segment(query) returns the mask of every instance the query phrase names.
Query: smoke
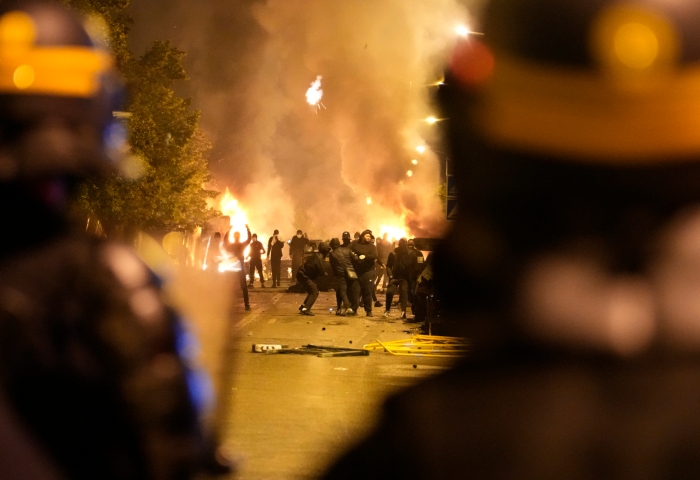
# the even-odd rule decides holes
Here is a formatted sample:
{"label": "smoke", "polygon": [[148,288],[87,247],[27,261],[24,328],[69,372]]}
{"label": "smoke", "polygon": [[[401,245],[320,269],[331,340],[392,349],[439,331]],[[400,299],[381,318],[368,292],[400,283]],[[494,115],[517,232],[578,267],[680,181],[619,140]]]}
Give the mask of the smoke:
{"label": "smoke", "polygon": [[[187,53],[186,65],[191,77],[186,91],[202,114],[202,126],[215,145],[212,167],[216,189],[229,188],[247,210],[252,229],[267,236],[276,227],[288,239],[299,227],[313,238],[338,237],[343,230],[355,231],[369,228],[380,234],[381,225],[404,227],[411,236],[439,236],[447,227],[438,192],[444,160],[438,125],[425,123],[425,119],[435,113],[429,102],[455,39],[454,27],[469,22],[468,12],[460,0],[356,0],[348,3],[335,0],[283,0],[210,2],[208,6],[179,5],[170,16],[177,29],[166,33],[166,39],[181,31],[183,37],[172,40]],[[322,79],[323,98],[318,106],[309,105],[304,94],[319,75]],[[417,146],[427,146],[424,153],[417,152]]]}

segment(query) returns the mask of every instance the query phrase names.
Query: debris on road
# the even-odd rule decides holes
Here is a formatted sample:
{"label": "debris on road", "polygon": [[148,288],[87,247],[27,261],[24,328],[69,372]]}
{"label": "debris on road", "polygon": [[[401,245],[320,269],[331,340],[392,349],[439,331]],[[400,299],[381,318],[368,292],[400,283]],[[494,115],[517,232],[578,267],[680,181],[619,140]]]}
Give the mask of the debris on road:
{"label": "debris on road", "polygon": [[348,348],[344,347],[313,345],[309,344],[296,348],[288,348],[287,346],[277,349],[255,350],[255,344],[252,351],[269,354],[290,354],[313,355],[324,358],[331,357],[356,356],[368,356],[370,352],[365,349]]}
{"label": "debris on road", "polygon": [[253,344],[252,349],[253,352],[265,352],[275,350],[280,350],[284,348],[288,348],[288,345],[274,344]]}
{"label": "debris on road", "polygon": [[415,335],[410,338],[406,339],[383,342],[378,340],[372,343],[366,344],[363,348],[369,351],[376,350],[383,350],[393,355],[406,355],[440,357],[460,357],[466,355],[468,351],[468,345],[465,338],[457,337],[436,336],[424,335]]}

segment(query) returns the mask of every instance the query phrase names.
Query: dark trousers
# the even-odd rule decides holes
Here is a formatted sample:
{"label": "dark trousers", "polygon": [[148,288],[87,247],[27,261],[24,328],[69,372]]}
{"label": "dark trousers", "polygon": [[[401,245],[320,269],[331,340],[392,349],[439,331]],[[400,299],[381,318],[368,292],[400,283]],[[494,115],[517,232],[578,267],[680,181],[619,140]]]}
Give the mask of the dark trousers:
{"label": "dark trousers", "polygon": [[270,261],[270,265],[272,278],[272,282],[273,286],[279,286],[280,284],[281,257],[277,258],[272,257]]}
{"label": "dark trousers", "polygon": [[386,266],[381,266],[376,269],[376,274],[375,287],[379,286],[381,282],[383,288],[386,288],[389,280],[386,270]]}
{"label": "dark trousers", "polygon": [[314,304],[319,295],[319,291],[314,281],[308,278],[297,278],[297,281],[303,285],[307,293],[307,295],[303,303],[306,308],[310,310]]}
{"label": "dark trousers", "polygon": [[264,280],[262,264],[262,258],[251,258],[249,264],[249,282],[251,286],[254,284],[255,272],[256,268],[259,275],[261,286],[264,285]]}
{"label": "dark trousers", "polygon": [[340,309],[341,307],[347,309],[352,308],[348,295],[348,280],[343,276],[338,279],[338,288],[336,294],[337,308]]}
{"label": "dark trousers", "polygon": [[373,269],[369,271],[362,274],[359,279],[361,296],[362,296],[364,310],[368,313],[372,311],[373,303],[374,302],[373,297],[375,271]]}
{"label": "dark trousers", "polygon": [[360,280],[357,278],[351,279],[346,277],[348,298],[351,307],[354,312],[357,312],[359,306],[360,292],[361,294]]}
{"label": "dark trousers", "polygon": [[301,281],[297,278],[297,273],[299,268],[302,266],[303,260],[303,253],[301,254],[296,254],[292,255],[292,260],[291,264],[292,272],[292,279],[296,279],[297,283]]}
{"label": "dark trousers", "polygon": [[244,301],[244,305],[249,306],[249,295],[247,285],[246,273],[243,267],[239,272],[235,272],[238,277],[239,282],[242,292]]}
{"label": "dark trousers", "polygon": [[371,289],[372,299],[375,304],[378,300],[376,293],[376,282],[377,276],[376,271],[375,269],[375,274],[373,275]]}
{"label": "dark trousers", "polygon": [[403,279],[392,279],[389,283],[387,288],[386,299],[386,311],[388,312],[391,307],[393,299],[397,289],[399,289],[399,296],[401,307],[402,312],[406,312],[407,308],[408,298],[408,290],[409,284],[407,280]]}

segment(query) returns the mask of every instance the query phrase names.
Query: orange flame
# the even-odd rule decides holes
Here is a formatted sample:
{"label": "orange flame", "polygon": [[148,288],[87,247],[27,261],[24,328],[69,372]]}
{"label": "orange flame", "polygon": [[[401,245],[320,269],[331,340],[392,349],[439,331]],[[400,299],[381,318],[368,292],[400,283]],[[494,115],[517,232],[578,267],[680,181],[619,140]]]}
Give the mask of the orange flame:
{"label": "orange flame", "polygon": [[[233,233],[238,232],[241,234],[241,239],[246,239],[246,226],[248,222],[247,212],[242,207],[237,199],[232,195],[227,186],[221,199],[219,209],[223,215],[228,216],[231,228],[229,232],[229,240],[234,241]],[[217,270],[221,272],[228,271],[240,271],[243,267],[237,259],[233,257],[223,248],[221,249],[222,257]],[[245,257],[249,256],[249,246],[245,251]]]}

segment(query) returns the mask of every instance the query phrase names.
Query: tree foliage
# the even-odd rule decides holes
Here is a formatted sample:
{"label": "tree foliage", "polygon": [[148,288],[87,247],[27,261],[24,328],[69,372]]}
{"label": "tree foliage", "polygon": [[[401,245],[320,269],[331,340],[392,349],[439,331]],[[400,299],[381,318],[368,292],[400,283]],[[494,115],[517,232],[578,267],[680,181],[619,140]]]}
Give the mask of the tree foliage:
{"label": "tree foliage", "polygon": [[100,219],[108,232],[116,227],[153,232],[172,230],[190,231],[218,213],[207,206],[207,200],[219,194],[204,187],[211,177],[206,156],[212,147],[198,127],[200,113],[191,109],[190,100],[178,96],[173,89],[174,82],[188,80],[182,61],[185,53],[175,48],[170,41],[155,41],[143,55],[135,56],[128,47],[129,18],[124,12],[129,0],[63,0],[68,4],[86,14],[97,14],[104,19],[104,32],[117,60],[117,65],[125,81],[128,101],[126,107],[129,116],[126,120],[131,150],[127,165],[129,171],[139,170],[139,174],[136,178],[123,172],[108,179],[91,179],[81,185],[77,204],[81,210]]}

